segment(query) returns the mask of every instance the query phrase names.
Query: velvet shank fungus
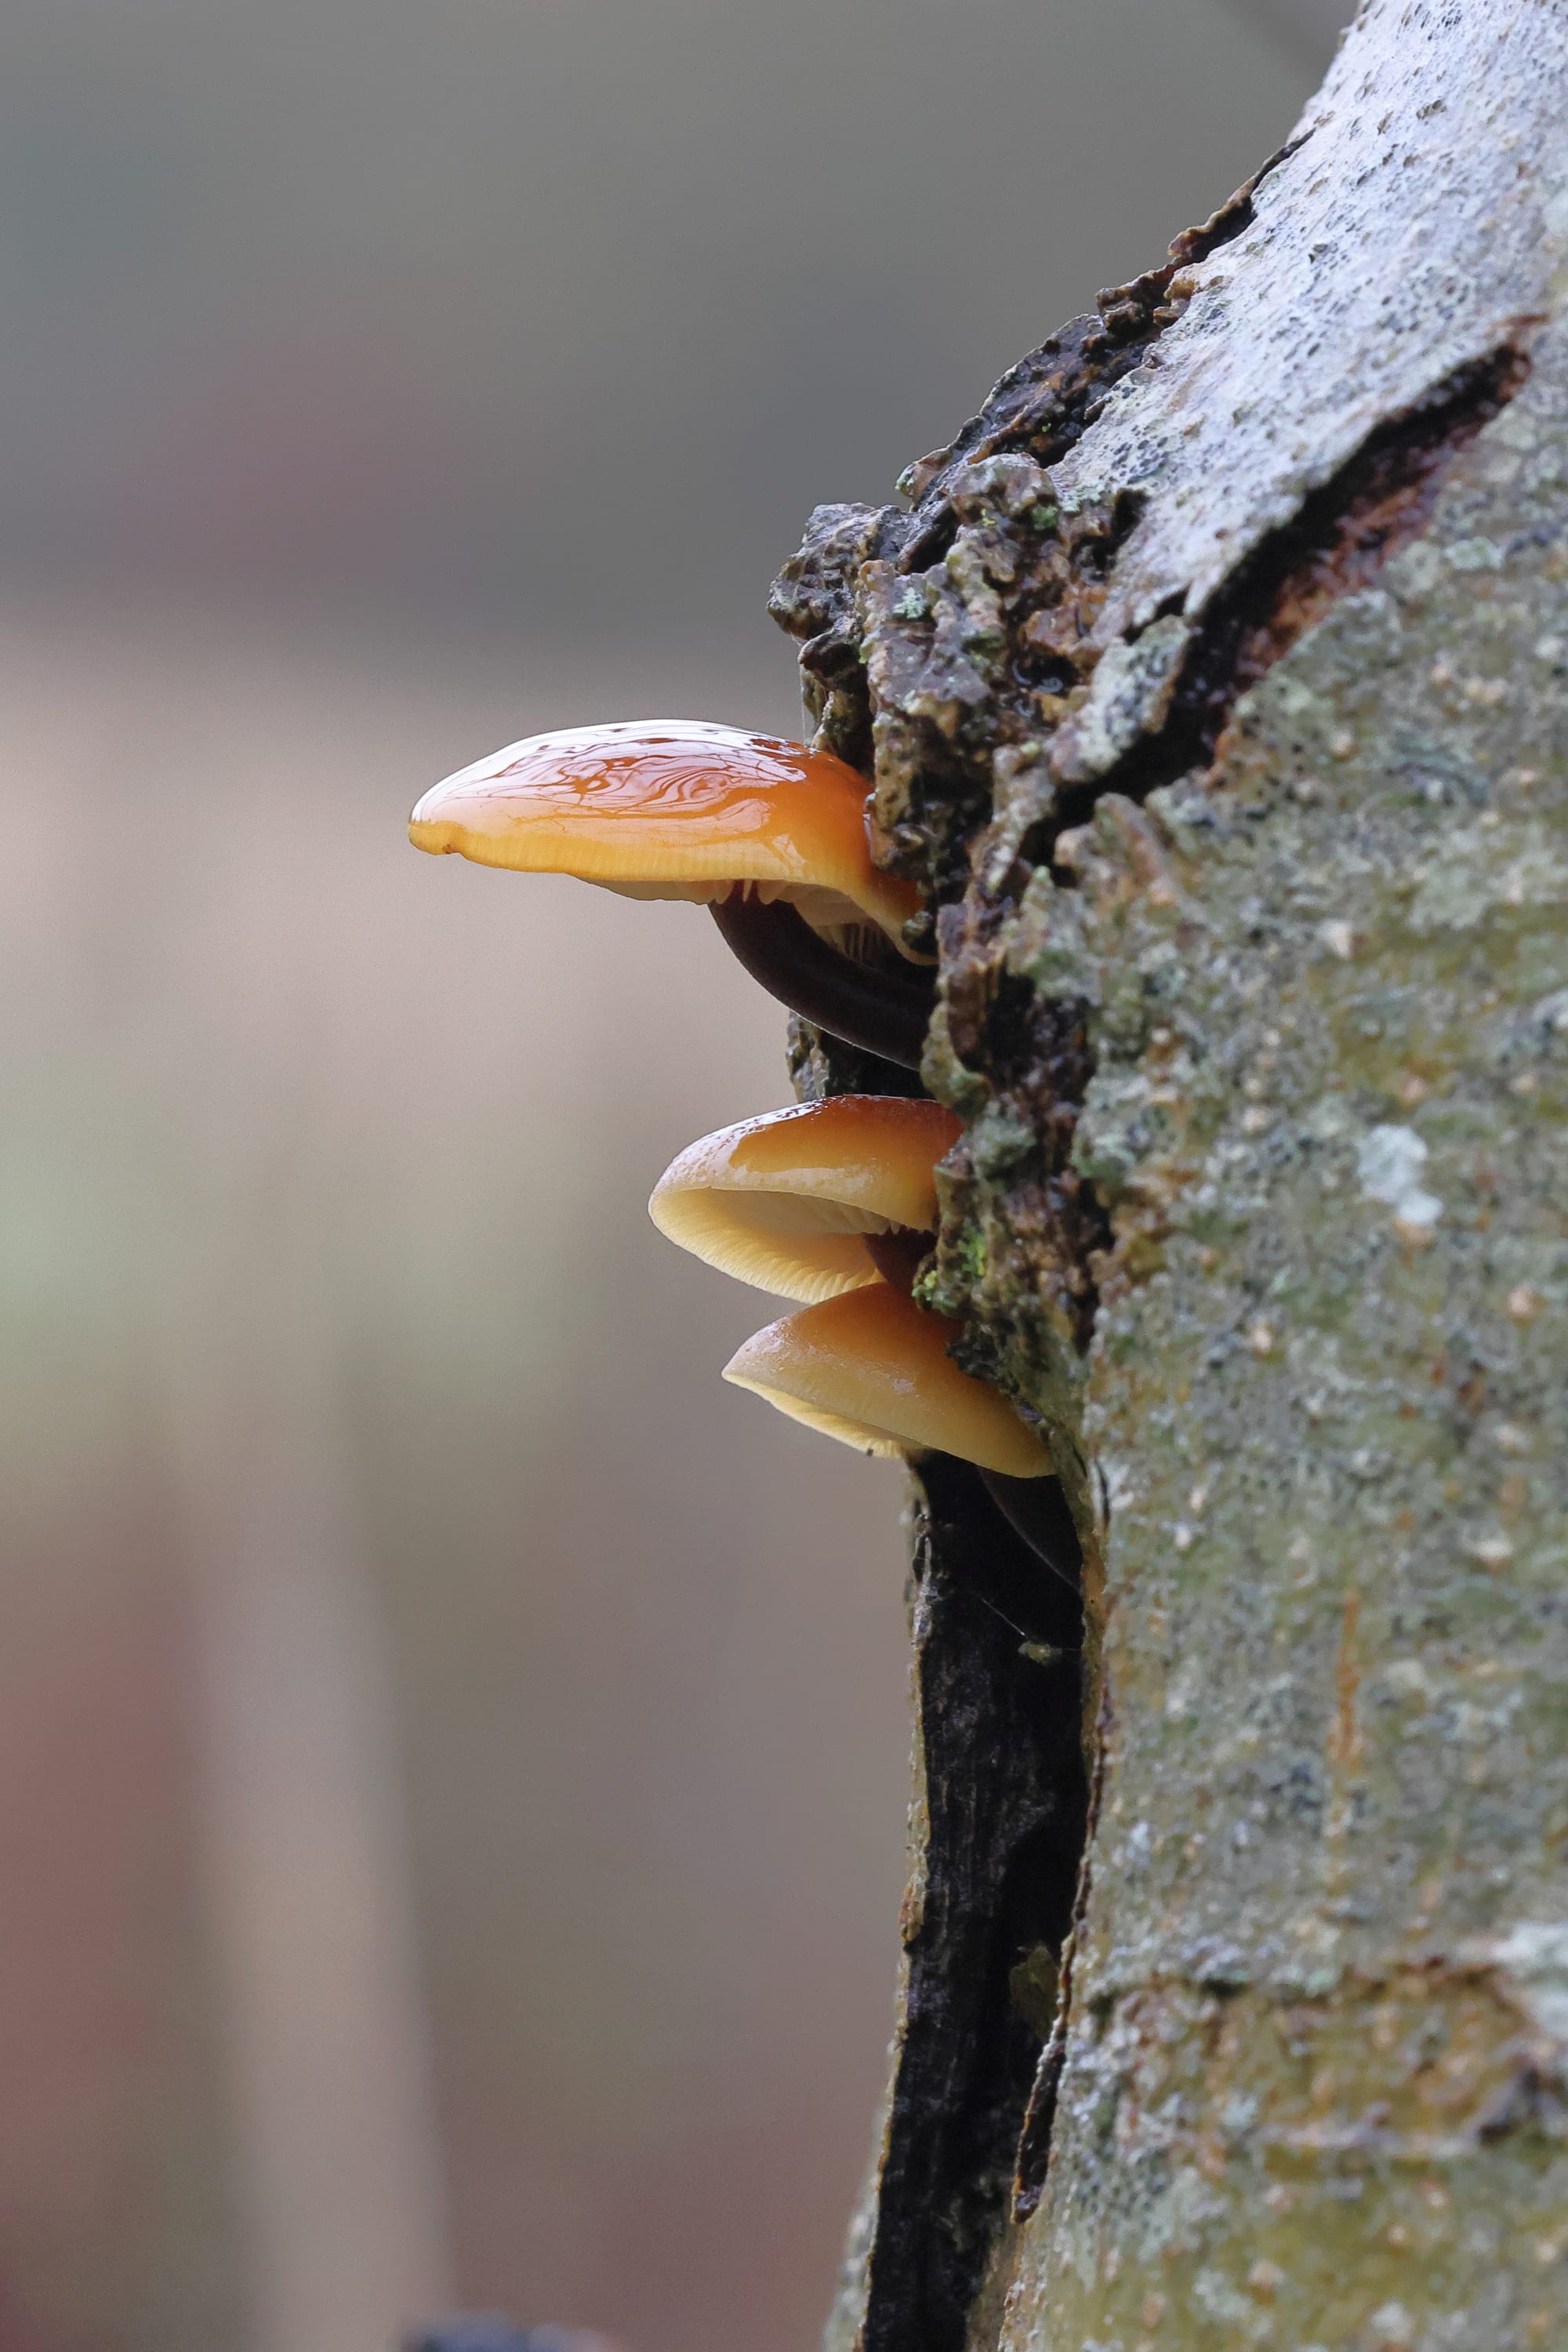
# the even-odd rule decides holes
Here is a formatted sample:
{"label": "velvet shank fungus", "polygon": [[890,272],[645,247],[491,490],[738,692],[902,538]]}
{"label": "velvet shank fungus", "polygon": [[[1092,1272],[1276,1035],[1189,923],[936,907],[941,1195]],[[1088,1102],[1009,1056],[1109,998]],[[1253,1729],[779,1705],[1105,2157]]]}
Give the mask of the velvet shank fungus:
{"label": "velvet shank fungus", "polygon": [[548,732],[509,746],[436,785],[416,805],[409,831],[416,847],[497,866],[571,875],[632,897],[706,901],[739,961],[772,994],[835,1035],[907,1066],[918,1068],[931,1003],[931,977],[902,934],[921,903],[912,884],[880,872],[871,860],[862,777],[830,753],[706,722],[669,720],[615,724]]}
{"label": "velvet shank fungus", "polygon": [[997,1391],[962,1371],[947,1351],[958,1327],[921,1309],[896,1286],[879,1282],[812,1305],[767,1327],[743,1344],[725,1369],[724,1378],[753,1391],[801,1423],[867,1454],[916,1458],[928,1452],[944,1452],[1013,1480],[1047,1479],[1052,1467],[1045,1444]]}
{"label": "velvet shank fungus", "polygon": [[789,1298],[813,1303],[889,1278],[908,1288],[916,1265],[931,1246],[937,1215],[933,1164],[959,1139],[961,1121],[931,1100],[851,1094],[792,1108],[736,1124],[702,1139],[681,1152],[658,1182],[648,1206],[654,1223],[669,1238],[721,1271]]}

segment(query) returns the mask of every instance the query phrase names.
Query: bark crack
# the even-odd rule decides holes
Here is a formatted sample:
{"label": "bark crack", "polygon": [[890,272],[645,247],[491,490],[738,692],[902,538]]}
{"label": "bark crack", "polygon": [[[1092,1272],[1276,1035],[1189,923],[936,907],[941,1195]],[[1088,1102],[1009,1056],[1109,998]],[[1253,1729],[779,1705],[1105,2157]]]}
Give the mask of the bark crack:
{"label": "bark crack", "polygon": [[922,1853],[905,1908],[905,1987],[868,2267],[862,2352],[962,2352],[969,2313],[994,2240],[1006,2217],[1021,2129],[1055,2011],[1059,1963],[1072,1917],[1088,1805],[1078,1716],[1081,1613],[1076,1594],[1050,1576],[994,1511],[973,1470],[944,1456],[922,1465],[911,1609],[918,1738],[926,1822]]}

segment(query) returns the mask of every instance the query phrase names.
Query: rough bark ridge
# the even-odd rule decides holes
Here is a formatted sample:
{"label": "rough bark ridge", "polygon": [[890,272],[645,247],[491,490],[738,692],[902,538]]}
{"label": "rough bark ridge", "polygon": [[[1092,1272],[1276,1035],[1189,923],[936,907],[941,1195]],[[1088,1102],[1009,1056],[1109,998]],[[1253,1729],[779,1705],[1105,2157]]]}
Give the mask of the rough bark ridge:
{"label": "rough bark ridge", "polygon": [[[928,888],[942,963],[925,1082],[966,1117],[924,1295],[965,1321],[967,1361],[1007,1387],[1048,1432],[1085,1538],[1085,1718],[1096,1799],[1057,2017],[1025,2127],[1015,2072],[972,2149],[910,2098],[916,1958],[910,1954],[883,2159],[829,2341],[882,2352],[1201,2352],[1249,2345],[1340,2352],[1505,2352],[1568,2342],[1568,15],[1547,0],[1370,0],[1293,142],[1215,220],[1014,369],[951,447],[909,470],[903,508],[820,509],[774,593],[824,737],[868,772],[889,859]],[[1031,1731],[985,1675],[939,1768],[925,1709],[916,1914],[953,1789],[998,1738],[1044,1757]],[[970,1905],[992,1920],[984,1997],[960,1938],[942,1962],[971,2058],[1004,2014],[998,1815],[969,1826]],[[959,1496],[931,1492],[916,1574],[939,1619],[988,1554]],[[1002,2125],[1023,2131],[1010,2203],[994,2186]],[[848,1075],[804,1039],[805,1084],[876,1083]],[[925,2186],[889,2154],[925,2132]],[[1019,1945],[1063,1957],[1038,1915]]]}

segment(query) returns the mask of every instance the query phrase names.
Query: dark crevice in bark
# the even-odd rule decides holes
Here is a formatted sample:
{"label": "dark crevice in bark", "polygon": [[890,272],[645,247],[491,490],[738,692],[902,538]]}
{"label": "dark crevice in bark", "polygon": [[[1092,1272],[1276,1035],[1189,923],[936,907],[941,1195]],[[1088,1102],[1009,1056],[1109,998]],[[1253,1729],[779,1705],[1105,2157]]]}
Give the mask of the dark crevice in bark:
{"label": "dark crevice in bark", "polygon": [[1108,1695],[1101,1685],[1092,1747],[1092,1762],[1085,1811],[1080,1864],[1075,1892],[1071,1927],[1062,1953],[1058,1999],[1050,2035],[1041,2053],[1018,2141],[1011,2200],[1011,2220],[1024,2221],[1039,2204],[1047,2174],[1061,2076],[1066,2055],[1067,2027],[1072,2008],[1074,1959],[1088,1909],[1094,1840],[1100,1805],[1108,1738]]}
{"label": "dark crevice in bark", "polygon": [[1081,1591],[1081,1548],[1069,1507],[1056,1477],[1019,1477],[983,1468],[979,1475],[995,1507],[1042,1561],[1049,1572],[1074,1592]]}
{"label": "dark crevice in bark", "polygon": [[[860,2352],[962,2352],[969,2310],[1011,2207],[1020,2143],[1051,2032],[1061,1960],[1071,1923],[1087,1832],[1087,1789],[1082,1740],[1082,1612],[1076,1538],[1067,1513],[1052,1528],[1059,1565],[1049,1568],[997,1507],[978,1471],[948,1456],[922,1462],[910,1604],[921,1778],[928,1824],[921,1853],[922,1899],[905,1914],[907,1989],[868,2259]],[[809,1096],[910,1087],[910,1076],[794,1024],[791,1057],[798,1088]],[[913,1275],[930,1236],[896,1247],[882,1271],[902,1285]]]}
{"label": "dark crevice in bark", "polygon": [[917,1706],[929,1823],[922,1897],[906,1925],[908,1994],[869,2266],[864,2352],[961,2352],[970,2307],[1011,2197],[1016,2150],[1052,2014],[1059,1959],[1072,1915],[1088,1805],[1079,1734],[1081,1610],[1077,1593],[1049,1573],[991,1505],[975,1471],[941,1455],[921,1465],[923,1496],[912,1584]]}

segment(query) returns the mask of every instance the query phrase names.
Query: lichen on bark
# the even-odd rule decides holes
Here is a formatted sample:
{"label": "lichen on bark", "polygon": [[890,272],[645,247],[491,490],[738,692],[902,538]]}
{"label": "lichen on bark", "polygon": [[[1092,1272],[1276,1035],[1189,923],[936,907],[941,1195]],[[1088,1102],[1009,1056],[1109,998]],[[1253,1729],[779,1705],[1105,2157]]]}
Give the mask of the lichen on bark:
{"label": "lichen on bark", "polygon": [[[964,1322],[965,1361],[1006,1387],[1047,1432],[1085,1537],[1088,1756],[1098,1790],[1062,2002],[1007,2213],[995,2198],[966,2326],[971,2352],[1205,2352],[1246,2345],[1356,2352],[1517,2352],[1568,2340],[1568,24],[1541,0],[1371,1],[1293,141],[1250,192],[1014,371],[952,446],[904,478],[908,508],[822,509],[776,593],[824,738],[867,770],[887,858],[927,888],[942,962],[925,1082],[965,1117],[923,1295]],[[955,2337],[879,2319],[861,2269],[836,2340],[931,2352]]]}

